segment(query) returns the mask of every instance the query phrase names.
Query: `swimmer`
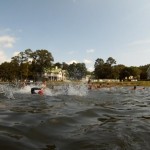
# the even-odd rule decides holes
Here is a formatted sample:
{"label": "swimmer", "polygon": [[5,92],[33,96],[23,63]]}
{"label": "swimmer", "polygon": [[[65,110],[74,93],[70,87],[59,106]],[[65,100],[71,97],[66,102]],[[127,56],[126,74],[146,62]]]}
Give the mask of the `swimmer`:
{"label": "swimmer", "polygon": [[45,92],[41,89],[38,93],[39,95],[43,95],[44,93]]}
{"label": "swimmer", "polygon": [[135,86],[131,89],[133,90],[144,90],[145,88],[146,87],[139,88],[137,89],[137,86]]}
{"label": "swimmer", "polygon": [[[46,87],[46,81],[43,81],[42,86],[41,84],[41,88],[39,88],[35,87],[31,88],[31,94],[38,94],[43,95],[44,94],[44,90]],[[38,90],[38,92],[35,91]]]}
{"label": "swimmer", "polygon": [[36,91],[37,90],[41,90],[41,88],[40,88],[35,87],[31,88],[31,94],[37,94]]}
{"label": "swimmer", "polygon": [[136,86],[135,87],[134,85],[133,90],[136,90]]}

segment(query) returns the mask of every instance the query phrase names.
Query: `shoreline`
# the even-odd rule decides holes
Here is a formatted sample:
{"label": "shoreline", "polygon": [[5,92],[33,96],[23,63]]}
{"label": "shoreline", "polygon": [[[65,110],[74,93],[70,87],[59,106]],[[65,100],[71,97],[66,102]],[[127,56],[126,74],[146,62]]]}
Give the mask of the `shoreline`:
{"label": "shoreline", "polygon": [[119,87],[134,87],[132,88],[138,87],[142,87],[143,90],[145,87],[150,87],[150,81],[125,81],[123,82],[90,82],[88,85],[88,89],[95,89],[104,88]]}
{"label": "shoreline", "polygon": [[[47,81],[47,85],[55,85],[70,84],[68,83],[75,84],[79,84],[81,83],[89,85],[90,84],[98,86],[106,87],[121,86],[143,86],[147,87],[150,86],[150,81],[131,81],[115,82],[93,82],[89,83],[80,81],[68,81],[70,82],[66,81]],[[0,84],[11,84],[11,82],[0,82]]]}
{"label": "shoreline", "polygon": [[113,82],[109,82],[109,85],[116,86],[147,86],[145,87],[150,86],[150,81],[124,81],[122,82],[115,82],[115,83]]}

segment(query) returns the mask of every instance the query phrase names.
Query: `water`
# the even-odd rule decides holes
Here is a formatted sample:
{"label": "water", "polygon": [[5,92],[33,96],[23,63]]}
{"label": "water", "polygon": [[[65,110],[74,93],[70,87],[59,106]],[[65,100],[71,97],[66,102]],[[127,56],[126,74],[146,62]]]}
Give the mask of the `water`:
{"label": "water", "polygon": [[106,88],[94,90],[88,90],[85,84],[78,85],[68,84],[62,86],[58,86],[53,89],[47,88],[44,96],[36,95],[31,95],[30,92],[31,86],[27,86],[23,89],[19,89],[2,85],[1,86],[5,92],[5,94],[0,94],[0,150],[149,150],[150,146],[150,88],[148,87],[142,90],[131,90],[131,87],[122,87]]}

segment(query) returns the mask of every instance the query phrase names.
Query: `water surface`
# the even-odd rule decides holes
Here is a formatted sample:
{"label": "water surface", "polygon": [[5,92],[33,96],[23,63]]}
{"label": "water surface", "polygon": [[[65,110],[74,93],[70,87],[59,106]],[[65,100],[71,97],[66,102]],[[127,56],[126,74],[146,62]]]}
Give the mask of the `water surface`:
{"label": "water surface", "polygon": [[120,87],[106,88],[94,90],[87,90],[86,85],[82,85],[71,85],[55,87],[54,89],[47,88],[44,96],[30,94],[30,86],[28,86],[23,89],[9,88],[7,86],[7,94],[0,94],[0,149],[5,150],[142,150],[149,150],[150,144],[149,140],[150,138],[150,87],[140,90],[131,90],[131,87]]}

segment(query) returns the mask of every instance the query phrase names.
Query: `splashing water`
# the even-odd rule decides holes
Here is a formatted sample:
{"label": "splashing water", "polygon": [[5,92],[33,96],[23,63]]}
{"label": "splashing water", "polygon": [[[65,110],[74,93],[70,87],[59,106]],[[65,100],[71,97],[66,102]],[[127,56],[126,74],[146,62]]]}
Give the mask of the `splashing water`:
{"label": "splashing water", "polygon": [[83,96],[87,95],[88,90],[86,84],[80,84],[76,85],[75,86],[73,85],[69,85],[68,90],[68,95],[76,95]]}
{"label": "splashing water", "polygon": [[[87,95],[88,89],[87,90],[87,85],[82,83],[81,84],[77,84],[67,83],[68,84],[56,85],[52,87],[47,87],[44,91],[44,95],[50,96],[65,95],[70,95],[83,96]],[[21,88],[15,87],[13,87],[9,85],[1,85],[0,87],[0,91],[3,91],[4,92],[4,96],[5,96],[10,99],[15,99],[14,95],[15,93],[22,94],[30,94],[31,92],[31,88],[35,87],[39,87],[37,85],[31,84],[32,85],[28,85]]]}
{"label": "splashing water", "polygon": [[2,94],[3,92],[4,96],[5,96],[10,99],[15,99],[13,92],[13,88],[9,85],[0,85],[0,90]]}
{"label": "splashing water", "polygon": [[17,93],[29,93],[31,90],[32,86],[28,85],[22,88],[18,89]]}
{"label": "splashing water", "polygon": [[2,93],[4,93],[4,89],[2,85],[0,85],[0,93],[4,94]]}

